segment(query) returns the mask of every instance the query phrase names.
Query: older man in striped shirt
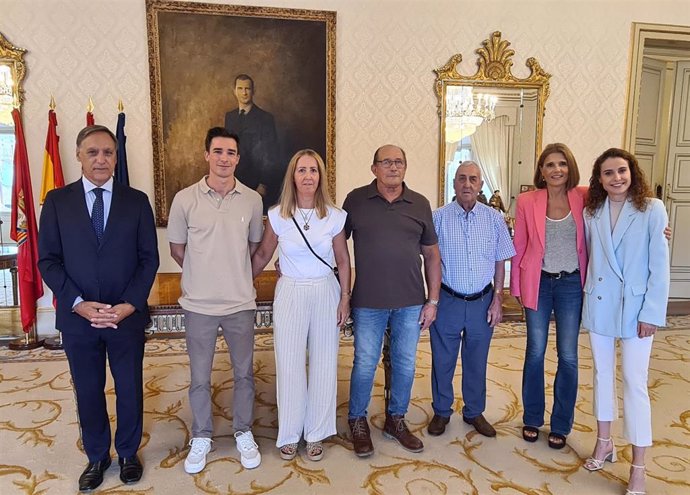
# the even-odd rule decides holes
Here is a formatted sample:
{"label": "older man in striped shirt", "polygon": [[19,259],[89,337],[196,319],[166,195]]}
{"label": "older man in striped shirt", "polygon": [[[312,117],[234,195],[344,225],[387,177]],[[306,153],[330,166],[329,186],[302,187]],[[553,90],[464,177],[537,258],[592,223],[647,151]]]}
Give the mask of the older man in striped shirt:
{"label": "older man in striped shirt", "polygon": [[502,294],[505,272],[505,260],[511,258],[515,253],[505,221],[500,212],[477,201],[483,182],[480,168],[476,162],[466,161],[459,166],[454,179],[455,201],[433,212],[433,221],[438,238],[442,264],[442,287],[437,317],[430,330],[432,354],[432,391],[434,416],[428,426],[428,432],[435,436],[443,434],[453,412],[452,406],[454,401],[453,380],[458,354],[461,344],[462,375],[463,421],[473,426],[480,434],[490,437],[497,435],[495,429],[483,416],[486,403],[486,373],[488,353],[494,326],[502,321]]}

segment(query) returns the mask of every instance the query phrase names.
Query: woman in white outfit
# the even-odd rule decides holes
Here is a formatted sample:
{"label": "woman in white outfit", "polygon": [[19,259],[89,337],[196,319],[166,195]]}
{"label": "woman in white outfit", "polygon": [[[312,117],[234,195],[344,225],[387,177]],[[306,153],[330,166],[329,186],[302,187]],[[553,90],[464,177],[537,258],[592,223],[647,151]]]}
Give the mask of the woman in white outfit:
{"label": "woman in white outfit", "polygon": [[632,445],[633,458],[627,490],[628,495],[645,494],[645,450],[652,445],[651,409],[647,386],[648,370],[653,338],[657,328],[665,324],[667,302],[669,290],[669,252],[667,240],[662,234],[667,224],[667,216],[663,203],[654,198],[635,157],[627,151],[611,147],[594,162],[585,214],[585,223],[589,249],[589,262],[585,286],[582,325],[589,330],[594,364],[594,413],[597,420],[597,441],[592,455],[583,466],[592,472],[602,469],[606,461],[615,462],[617,457],[615,446],[611,437],[611,422],[617,418],[616,370],[615,365],[616,341],[620,340],[622,364],[624,435]]}
{"label": "woman in white outfit", "polygon": [[[252,269],[254,278],[261,272],[278,248],[281,274],[276,286],[273,308],[279,430],[276,444],[283,459],[289,460],[295,458],[301,436],[307,441],[306,456],[315,462],[323,457],[322,440],[336,433],[337,364],[340,326],[344,324],[350,313],[350,261],[344,230],[346,212],[335,207],[327,194],[323,159],[314,151],[307,149],[296,153],[288,165],[279,204],[269,210],[262,242],[252,258]],[[339,281],[332,269],[337,266]],[[306,370],[308,354],[308,377]]]}

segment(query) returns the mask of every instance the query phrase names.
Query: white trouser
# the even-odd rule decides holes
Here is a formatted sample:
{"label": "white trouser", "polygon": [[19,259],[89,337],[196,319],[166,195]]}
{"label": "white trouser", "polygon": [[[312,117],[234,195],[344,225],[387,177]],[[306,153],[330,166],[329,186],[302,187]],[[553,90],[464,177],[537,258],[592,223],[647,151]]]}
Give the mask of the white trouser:
{"label": "white trouser", "polygon": [[594,365],[594,396],[593,403],[594,415],[598,421],[612,421],[618,418],[618,409],[616,387],[616,339],[621,341],[621,354],[623,393],[624,435],[631,444],[640,447],[652,446],[651,409],[647,386],[649,361],[654,337],[619,339],[589,332]]}
{"label": "white trouser", "polygon": [[[337,325],[337,308],[340,298],[340,287],[334,275],[318,279],[297,279],[281,276],[277,283],[274,304],[274,343],[276,367],[278,415],[278,435],[276,443],[278,447],[291,443],[298,443],[303,433],[306,442],[319,441],[336,433],[337,364],[339,341],[339,329]],[[308,376],[306,370],[308,350]]]}

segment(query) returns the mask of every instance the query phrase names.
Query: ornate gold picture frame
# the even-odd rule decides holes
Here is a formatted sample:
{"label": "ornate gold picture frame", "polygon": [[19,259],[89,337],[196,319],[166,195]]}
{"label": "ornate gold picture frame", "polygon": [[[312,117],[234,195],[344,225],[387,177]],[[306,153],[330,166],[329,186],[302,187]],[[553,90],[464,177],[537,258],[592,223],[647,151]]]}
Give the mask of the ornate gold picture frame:
{"label": "ornate gold picture frame", "polygon": [[[158,226],[167,226],[169,208],[176,192],[198,181],[209,170],[204,158],[204,139],[209,128],[226,126],[233,112],[237,113],[238,103],[234,93],[236,77],[241,74],[249,75],[253,81],[253,102],[274,118],[276,139],[270,147],[274,193],[291,156],[301,148],[313,148],[326,162],[328,191],[335,200],[335,54],[336,12],[154,0],[146,0],[150,76],[156,222]],[[238,174],[243,164],[242,141],[246,141],[240,132],[240,160]],[[264,194],[264,210],[269,205]],[[264,192],[260,185],[256,191]]]}
{"label": "ornate gold picture frame", "polygon": [[3,85],[3,89],[8,91],[0,95],[8,100],[19,105],[24,101],[24,96],[23,81],[26,74],[26,64],[24,57],[26,50],[15,46],[0,32],[0,66],[6,67],[10,78],[13,82],[13,86]]}

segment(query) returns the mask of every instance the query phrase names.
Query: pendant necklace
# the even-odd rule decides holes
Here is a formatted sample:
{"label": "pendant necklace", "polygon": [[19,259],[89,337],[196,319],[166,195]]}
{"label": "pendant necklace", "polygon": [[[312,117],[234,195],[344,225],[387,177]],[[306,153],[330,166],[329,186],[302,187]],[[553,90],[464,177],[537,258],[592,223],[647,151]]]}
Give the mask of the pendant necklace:
{"label": "pendant necklace", "polygon": [[314,212],[314,209],[310,209],[310,211],[308,215],[304,213],[302,209],[298,207],[298,209],[303,220],[304,221],[303,230],[308,231],[310,227],[309,223]]}

